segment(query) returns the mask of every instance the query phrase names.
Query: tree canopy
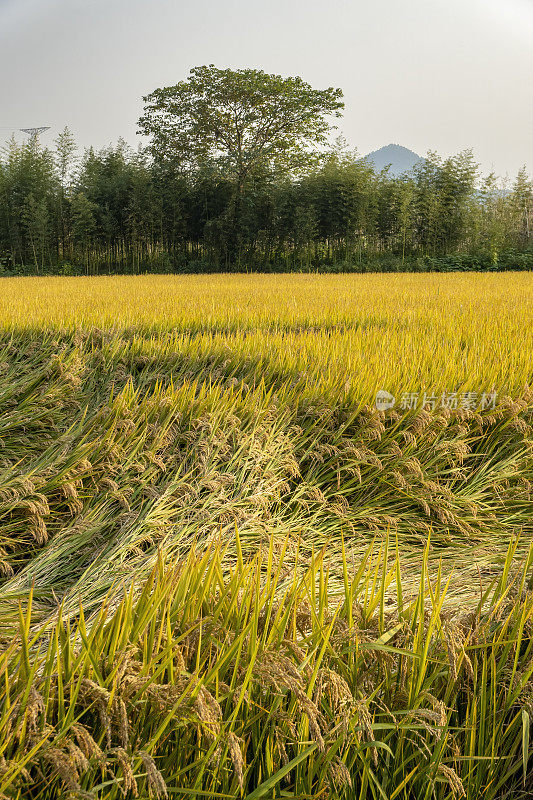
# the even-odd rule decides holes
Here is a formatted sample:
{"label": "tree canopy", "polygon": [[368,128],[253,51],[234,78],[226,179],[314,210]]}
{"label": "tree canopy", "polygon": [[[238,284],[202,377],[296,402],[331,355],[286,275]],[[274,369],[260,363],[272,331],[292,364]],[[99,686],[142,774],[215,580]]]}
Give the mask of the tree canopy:
{"label": "tree canopy", "polygon": [[342,92],[339,88],[315,89],[298,77],[282,77],[254,69],[229,70],[210,65],[192,68],[188,79],[171,86],[157,89],[144,98],[144,113],[139,122],[139,132],[150,137],[150,151],[156,159],[175,160],[194,169],[204,162],[214,162],[241,187],[258,167],[292,173],[308,166],[318,146],[325,143],[331,127],[330,117],[339,116],[343,107]]}

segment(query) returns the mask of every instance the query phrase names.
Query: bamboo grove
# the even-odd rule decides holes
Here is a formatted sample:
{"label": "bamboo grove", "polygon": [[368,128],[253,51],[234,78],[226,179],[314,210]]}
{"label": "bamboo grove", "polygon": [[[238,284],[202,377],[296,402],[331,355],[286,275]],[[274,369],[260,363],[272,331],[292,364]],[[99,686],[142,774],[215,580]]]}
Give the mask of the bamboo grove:
{"label": "bamboo grove", "polygon": [[80,157],[70,133],[65,129],[51,149],[38,146],[37,140],[7,143],[0,160],[0,268],[4,273],[21,274],[92,274],[158,272],[269,271],[369,271],[487,269],[525,269],[533,266],[533,187],[524,169],[512,182],[500,182],[493,174],[483,180],[469,151],[444,160],[431,153],[412,174],[396,178],[385,171],[378,174],[362,159],[339,144],[316,158],[314,165],[297,175],[276,174],[274,169],[257,169],[243,188],[236,214],[233,179],[208,160],[191,169],[178,162],[159,160],[141,148],[134,151],[122,142],[99,151],[89,148]]}

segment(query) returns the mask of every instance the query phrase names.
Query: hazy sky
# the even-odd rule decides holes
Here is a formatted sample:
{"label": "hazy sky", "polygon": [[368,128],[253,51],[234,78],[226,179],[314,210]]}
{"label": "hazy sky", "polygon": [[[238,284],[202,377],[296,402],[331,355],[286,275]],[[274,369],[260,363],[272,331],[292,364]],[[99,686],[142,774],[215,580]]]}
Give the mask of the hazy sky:
{"label": "hazy sky", "polygon": [[9,128],[49,125],[54,129],[42,137],[46,144],[67,124],[82,145],[104,146],[122,136],[137,146],[136,123],[142,108],[142,95],[185,78],[192,66],[211,63],[221,67],[255,67],[285,75],[299,75],[316,87],[339,86],[344,90],[346,110],[338,125],[345,138],[363,154],[393,141],[423,154],[430,148],[447,155],[472,146],[484,168],[514,174],[524,162],[533,172],[533,0],[263,0],[43,0],[0,0],[0,70],[1,92],[0,139],[10,136]]}

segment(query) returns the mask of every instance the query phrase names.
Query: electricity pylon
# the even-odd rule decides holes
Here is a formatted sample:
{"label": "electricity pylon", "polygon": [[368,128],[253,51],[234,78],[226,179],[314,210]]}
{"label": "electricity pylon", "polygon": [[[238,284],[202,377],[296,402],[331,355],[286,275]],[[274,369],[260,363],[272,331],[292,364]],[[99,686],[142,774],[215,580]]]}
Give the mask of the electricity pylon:
{"label": "electricity pylon", "polygon": [[50,129],[50,126],[43,126],[39,127],[29,128],[23,129],[19,129],[23,132],[26,133],[30,136],[30,140],[34,143],[38,143],[38,138],[40,134]]}

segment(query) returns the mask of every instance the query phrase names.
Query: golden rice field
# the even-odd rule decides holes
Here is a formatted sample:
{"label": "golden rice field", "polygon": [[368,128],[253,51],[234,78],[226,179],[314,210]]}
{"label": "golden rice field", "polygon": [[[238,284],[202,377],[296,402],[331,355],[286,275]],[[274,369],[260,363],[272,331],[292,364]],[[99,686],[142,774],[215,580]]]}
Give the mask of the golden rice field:
{"label": "golden rice field", "polygon": [[[91,278],[8,278],[0,287],[0,798],[118,797],[431,799],[533,797],[531,721],[533,706],[533,276],[527,273],[486,274],[122,276]],[[373,402],[379,389],[394,395],[395,406],[379,411]]]}

